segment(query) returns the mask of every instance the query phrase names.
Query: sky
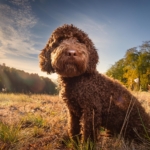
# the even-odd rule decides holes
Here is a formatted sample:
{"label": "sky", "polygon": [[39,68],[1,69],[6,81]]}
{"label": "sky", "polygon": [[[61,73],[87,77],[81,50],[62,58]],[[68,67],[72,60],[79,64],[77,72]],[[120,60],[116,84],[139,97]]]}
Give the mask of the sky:
{"label": "sky", "polygon": [[150,41],[150,0],[0,0],[0,64],[4,63],[8,66],[31,73],[37,73],[41,76],[46,76],[52,79],[56,79],[57,78],[56,74],[48,75],[40,70],[39,65],[39,60],[38,56],[41,51],[45,46],[51,34],[56,28],[65,24],[72,24],[76,26],[88,34],[90,38],[93,42],[98,52],[100,60],[97,66],[97,70],[101,73],[105,73],[112,65],[120,59],[123,58],[127,50],[133,47],[137,47],[141,45],[144,41]]}

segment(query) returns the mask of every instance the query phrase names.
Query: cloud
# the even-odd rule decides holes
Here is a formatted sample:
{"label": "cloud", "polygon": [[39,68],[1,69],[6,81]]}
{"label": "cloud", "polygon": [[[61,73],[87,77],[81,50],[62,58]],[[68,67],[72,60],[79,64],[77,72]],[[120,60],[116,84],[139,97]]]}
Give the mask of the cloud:
{"label": "cloud", "polygon": [[38,52],[34,47],[35,42],[33,37],[34,37],[32,33],[31,32],[31,28],[35,26],[37,22],[37,18],[33,15],[32,10],[30,5],[29,0],[8,0],[7,3],[8,4],[1,4],[0,7],[0,21],[1,19],[0,26],[0,58],[3,58],[7,56],[8,55],[16,56],[33,57],[29,55],[35,54],[39,53]]}

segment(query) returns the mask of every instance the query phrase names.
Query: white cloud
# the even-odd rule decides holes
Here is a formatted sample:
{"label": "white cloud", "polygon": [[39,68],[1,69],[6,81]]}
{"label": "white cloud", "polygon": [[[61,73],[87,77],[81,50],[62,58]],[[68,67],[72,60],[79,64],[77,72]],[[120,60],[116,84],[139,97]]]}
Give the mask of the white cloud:
{"label": "white cloud", "polygon": [[20,56],[31,57],[30,54],[36,54],[39,52],[37,51],[36,51],[34,47],[35,41],[33,40],[33,36],[30,29],[36,25],[37,21],[36,17],[33,15],[30,4],[28,0],[10,0],[6,3],[10,4],[9,3],[11,4],[11,8],[9,5],[5,4],[1,4],[0,7],[0,53],[0,57],[3,58],[7,55],[13,55]]}

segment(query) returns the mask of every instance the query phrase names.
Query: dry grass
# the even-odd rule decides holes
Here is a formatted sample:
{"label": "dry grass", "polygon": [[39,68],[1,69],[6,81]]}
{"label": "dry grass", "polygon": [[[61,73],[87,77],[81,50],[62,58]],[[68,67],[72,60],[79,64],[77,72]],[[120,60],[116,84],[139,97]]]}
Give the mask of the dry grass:
{"label": "dry grass", "polygon": [[[109,138],[105,136],[101,137],[96,145],[90,142],[81,144],[79,141],[78,145],[68,138],[67,131],[67,110],[64,102],[59,99],[58,96],[40,95],[11,94],[5,94],[1,93],[0,96],[0,150],[60,150],[94,150],[92,149],[101,150],[144,150],[149,149],[144,145],[138,146],[132,143],[130,146],[121,139],[115,138]],[[137,96],[148,113],[150,113],[150,93],[143,92],[139,93],[133,93]]]}
{"label": "dry grass", "polygon": [[144,108],[145,108],[146,112],[150,114],[150,92],[133,92],[133,93],[139,100]]}

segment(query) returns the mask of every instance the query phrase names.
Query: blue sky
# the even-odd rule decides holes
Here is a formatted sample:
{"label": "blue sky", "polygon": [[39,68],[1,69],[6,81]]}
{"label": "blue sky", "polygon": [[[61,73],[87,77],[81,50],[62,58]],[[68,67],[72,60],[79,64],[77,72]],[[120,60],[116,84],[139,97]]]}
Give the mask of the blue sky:
{"label": "blue sky", "polygon": [[[143,41],[150,41],[150,0],[0,0],[0,64],[4,63],[8,66],[16,68],[31,73],[37,73],[41,76],[46,76],[47,74],[40,71],[39,64],[38,56],[41,50],[46,44],[53,30],[60,26],[64,24],[73,24],[87,33],[94,43],[98,51],[100,59],[97,68],[100,73],[105,73],[110,66],[120,59],[124,57],[126,50],[133,47],[137,47],[141,45]],[[47,77],[56,78],[56,74]]]}

